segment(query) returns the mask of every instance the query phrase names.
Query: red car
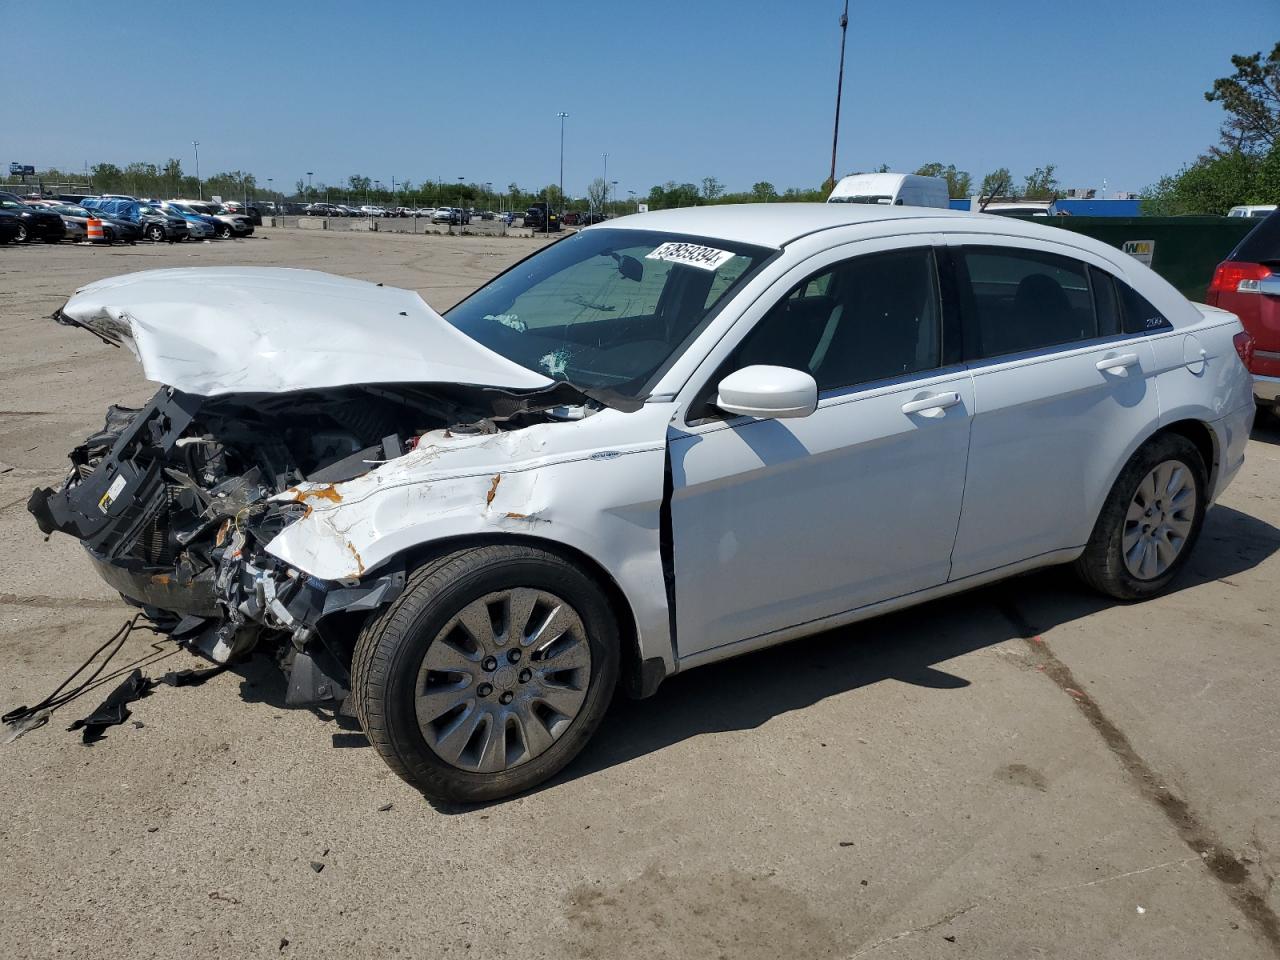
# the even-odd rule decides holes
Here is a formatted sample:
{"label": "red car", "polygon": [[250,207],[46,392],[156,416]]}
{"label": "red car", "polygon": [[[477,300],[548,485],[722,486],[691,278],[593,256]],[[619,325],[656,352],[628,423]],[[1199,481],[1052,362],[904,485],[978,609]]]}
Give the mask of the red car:
{"label": "red car", "polygon": [[1236,313],[1253,342],[1243,350],[1246,365],[1253,375],[1255,400],[1263,407],[1280,414],[1280,211],[1275,211],[1261,221],[1217,268],[1208,290],[1207,303]]}

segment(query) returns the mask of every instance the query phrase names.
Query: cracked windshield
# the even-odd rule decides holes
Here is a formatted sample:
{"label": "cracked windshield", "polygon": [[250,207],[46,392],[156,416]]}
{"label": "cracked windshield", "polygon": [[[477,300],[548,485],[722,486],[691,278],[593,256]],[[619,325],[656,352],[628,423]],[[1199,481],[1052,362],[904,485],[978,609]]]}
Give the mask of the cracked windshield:
{"label": "cracked windshield", "polygon": [[579,232],[521,263],[445,314],[450,323],[485,346],[523,366],[586,390],[607,391],[637,397],[680,346],[706,323],[721,304],[774,251],[740,244],[650,231],[601,229]]}

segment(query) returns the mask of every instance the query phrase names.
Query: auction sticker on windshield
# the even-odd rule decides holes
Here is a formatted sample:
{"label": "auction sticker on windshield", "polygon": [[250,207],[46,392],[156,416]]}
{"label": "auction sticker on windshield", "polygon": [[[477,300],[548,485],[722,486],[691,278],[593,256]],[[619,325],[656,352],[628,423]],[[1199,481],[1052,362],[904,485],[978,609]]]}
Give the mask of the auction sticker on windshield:
{"label": "auction sticker on windshield", "polygon": [[701,268],[714,271],[736,255],[732,252],[701,245],[684,242],[665,242],[646,255],[646,259],[662,260]]}

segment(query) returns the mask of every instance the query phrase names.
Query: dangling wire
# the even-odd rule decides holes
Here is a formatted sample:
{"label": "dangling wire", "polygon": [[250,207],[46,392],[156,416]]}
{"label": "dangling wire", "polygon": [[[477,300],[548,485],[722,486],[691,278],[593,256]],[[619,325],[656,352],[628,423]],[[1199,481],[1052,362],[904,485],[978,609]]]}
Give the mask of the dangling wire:
{"label": "dangling wire", "polygon": [[[154,633],[164,632],[150,623],[139,628],[138,623],[145,615],[139,612],[90,655],[88,659],[60,684],[55,690],[34,706],[21,706],[0,716],[0,721],[6,724],[17,724],[44,711],[50,712],[81,695],[99,676],[135,629],[149,630]],[[89,676],[72,689],[62,692],[80,674],[89,667],[98,656],[111,645],[115,645]]]}

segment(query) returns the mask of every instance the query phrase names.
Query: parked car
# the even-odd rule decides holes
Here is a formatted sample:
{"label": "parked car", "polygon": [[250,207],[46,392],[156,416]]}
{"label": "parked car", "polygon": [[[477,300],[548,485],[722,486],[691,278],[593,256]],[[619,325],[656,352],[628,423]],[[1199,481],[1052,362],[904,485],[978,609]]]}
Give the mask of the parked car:
{"label": "parked car", "polygon": [[17,241],[23,231],[21,218],[19,213],[0,204],[0,245]]}
{"label": "parked car", "polygon": [[524,225],[538,231],[556,232],[561,229],[560,218],[555,210],[550,210],[545,202],[536,202],[527,209],[524,216]]}
{"label": "parked car", "polygon": [[315,202],[306,205],[306,215],[311,216],[330,217],[339,215],[335,206],[326,202]]}
{"label": "parked car", "polygon": [[582,215],[577,211],[566,211],[562,217],[562,223],[566,226],[576,226],[580,225],[580,219]]}
{"label": "parked car", "polygon": [[222,206],[228,214],[247,218],[253,226],[262,226],[262,211],[256,201],[251,201],[247,204],[241,201],[224,201]]}
{"label": "parked car", "polygon": [[433,223],[444,223],[452,225],[459,225],[465,222],[464,218],[465,216],[461,208],[449,207],[437,207],[434,211],[431,218]]}
{"label": "parked car", "polygon": [[190,239],[206,239],[218,237],[221,224],[215,217],[186,208],[173,201],[152,201],[167,212],[183,217],[188,225]]}
{"label": "parked car", "polygon": [[45,205],[48,209],[57,214],[62,218],[65,230],[65,239],[77,242],[81,242],[87,240],[87,221],[90,215],[88,211],[78,206],[56,203],[49,205]]}
{"label": "parked car", "polygon": [[565,767],[598,727],[616,687],[646,697],[670,674],[1052,564],[1069,563],[1101,594],[1131,602],[1163,593],[1191,557],[1206,511],[1240,470],[1254,414],[1248,333],[1228,311],[1190,303],[1147,267],[1105,243],[1024,221],[876,205],[782,204],[688,208],[614,219],[540,250],[439,316],[416,293],[313,272],[239,267],[155,271],[89,283],[54,318],[135,348],[146,378],[165,386],[140,410],[111,409],[104,429],[75,450],[63,485],[36,491],[28,504],[41,530],[77,536],[103,580],[214,661],[227,662],[260,645],[278,648],[292,704],[354,709],[372,744],[396,773],[427,794],[453,802],[488,800],[531,788]]}
{"label": "parked car", "polygon": [[15,242],[40,240],[47,243],[58,243],[64,238],[66,231],[63,221],[58,214],[42,206],[32,206],[13,193],[0,191],[0,210],[5,210],[15,217],[17,222],[13,229]]}
{"label": "parked car", "polygon": [[105,196],[85,199],[81,205],[85,210],[98,211],[113,219],[126,221],[137,225],[143,238],[156,242],[163,241],[174,242],[186,238],[189,233],[187,223],[183,217],[165,211],[156,206],[133,199]]}
{"label": "parked car", "polygon": [[236,238],[251,235],[254,231],[254,225],[248,216],[234,213],[224,205],[207,202],[184,200],[172,200],[171,203],[185,210],[211,217],[217,222],[216,236],[222,239]]}
{"label": "parked car", "polygon": [[1273,211],[1251,230],[1216,270],[1206,297],[1207,303],[1235,313],[1254,340],[1245,361],[1253,376],[1253,391],[1258,405],[1273,413],[1280,413],[1280,212]]}
{"label": "parked car", "polygon": [[[84,221],[87,240],[87,220],[91,215],[102,223],[104,243],[111,244],[118,242],[133,244],[142,239],[142,229],[139,224],[109,216],[101,211],[91,211],[79,205],[69,205],[68,209],[75,212],[71,216]],[[64,223],[68,215],[63,212]]]}

